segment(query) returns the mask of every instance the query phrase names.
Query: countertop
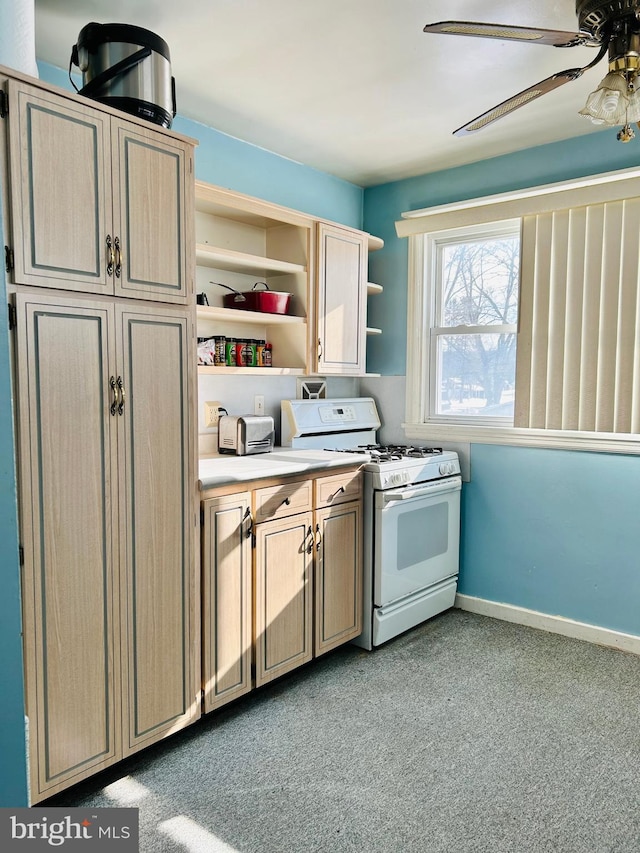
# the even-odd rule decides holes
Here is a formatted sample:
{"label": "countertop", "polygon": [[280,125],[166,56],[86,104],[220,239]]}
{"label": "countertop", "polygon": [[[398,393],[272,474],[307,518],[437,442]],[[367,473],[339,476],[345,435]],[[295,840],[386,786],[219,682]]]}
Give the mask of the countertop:
{"label": "countertop", "polygon": [[360,466],[370,459],[364,454],[321,450],[305,450],[277,447],[271,452],[246,456],[218,455],[199,458],[199,486],[201,490],[238,482],[245,482],[275,476],[287,476],[347,466]]}

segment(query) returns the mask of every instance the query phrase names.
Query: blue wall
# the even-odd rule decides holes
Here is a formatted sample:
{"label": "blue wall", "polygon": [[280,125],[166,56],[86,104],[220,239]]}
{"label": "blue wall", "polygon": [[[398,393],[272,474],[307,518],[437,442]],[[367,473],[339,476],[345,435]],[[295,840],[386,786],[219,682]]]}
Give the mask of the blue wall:
{"label": "blue wall", "polygon": [[469,595],[519,606],[637,635],[640,631],[640,525],[637,518],[640,505],[640,457],[549,449],[472,445],[472,481],[464,486],[463,530],[461,560],[460,591]]}
{"label": "blue wall", "polygon": [[[471,449],[471,481],[463,488],[460,593],[498,602],[503,602],[640,636],[640,457],[581,452],[472,444]],[[371,255],[370,278],[384,286],[383,294],[370,301],[369,324],[382,328],[383,335],[370,339],[368,369],[387,375],[404,375],[406,368],[407,241],[396,238],[394,224],[405,211],[635,166],[640,162],[640,139],[628,144],[617,143],[614,131],[606,131],[365,190],[364,228],[386,240],[384,249]],[[381,404],[384,421],[384,397]]]}

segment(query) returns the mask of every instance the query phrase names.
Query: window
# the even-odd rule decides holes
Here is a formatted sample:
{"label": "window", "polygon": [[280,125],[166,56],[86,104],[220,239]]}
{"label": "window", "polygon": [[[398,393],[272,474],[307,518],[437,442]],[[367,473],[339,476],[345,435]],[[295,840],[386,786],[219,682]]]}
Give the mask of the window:
{"label": "window", "polygon": [[561,447],[640,454],[640,169],[631,169],[590,178],[408,213],[396,226],[399,236],[409,236],[408,344],[405,430],[407,437],[439,441],[472,441]]}
{"label": "window", "polygon": [[432,289],[428,314],[430,339],[426,420],[513,424],[516,359],[516,341],[519,282],[520,222],[516,221],[466,229],[462,232],[432,234],[427,237],[425,276]]}

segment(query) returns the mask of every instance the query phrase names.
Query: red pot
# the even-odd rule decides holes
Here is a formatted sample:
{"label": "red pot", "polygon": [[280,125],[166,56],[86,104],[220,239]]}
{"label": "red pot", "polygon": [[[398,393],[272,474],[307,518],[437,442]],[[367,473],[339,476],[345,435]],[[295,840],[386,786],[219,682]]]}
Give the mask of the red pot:
{"label": "red pot", "polygon": [[[287,314],[291,297],[290,293],[269,290],[267,284],[263,282],[257,282],[252,290],[248,291],[231,293],[223,295],[223,304],[225,308],[231,308],[275,314]],[[255,290],[258,285],[264,286],[265,290]]]}

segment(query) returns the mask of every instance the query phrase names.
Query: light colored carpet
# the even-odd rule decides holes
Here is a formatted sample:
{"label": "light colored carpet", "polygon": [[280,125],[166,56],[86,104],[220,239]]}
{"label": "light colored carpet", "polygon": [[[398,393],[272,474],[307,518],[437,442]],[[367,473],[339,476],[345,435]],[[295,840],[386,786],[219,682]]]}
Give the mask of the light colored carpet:
{"label": "light colored carpet", "polygon": [[140,806],[141,851],[205,853],[477,853],[637,853],[640,849],[640,658],[569,639],[452,609],[370,654],[348,645],[202,721],[185,732],[48,801],[47,805]]}

